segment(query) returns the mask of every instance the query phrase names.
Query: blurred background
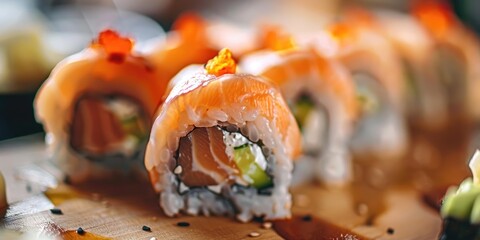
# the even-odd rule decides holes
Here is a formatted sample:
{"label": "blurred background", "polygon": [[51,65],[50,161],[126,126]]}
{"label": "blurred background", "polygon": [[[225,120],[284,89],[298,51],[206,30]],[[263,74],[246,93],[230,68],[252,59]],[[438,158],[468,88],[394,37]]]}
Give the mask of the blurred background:
{"label": "blurred background", "polygon": [[[255,26],[261,22],[265,22],[283,25],[290,32],[297,33],[321,28],[336,18],[339,12],[346,7],[358,5],[374,8],[385,8],[397,11],[408,11],[408,1],[400,0],[333,0],[329,1],[307,0],[290,1],[286,0],[198,0],[192,1],[180,0],[21,0],[0,0],[0,140],[26,135],[42,131],[41,126],[35,122],[32,103],[37,90],[56,63],[67,56],[84,49],[99,31],[107,27],[112,27],[129,36],[135,38],[139,47],[153,39],[163,38],[173,22],[183,11],[196,11],[209,18],[218,19],[245,26]],[[480,8],[480,0],[451,0],[451,4],[459,18],[478,33],[480,32],[480,14],[476,14]]]}

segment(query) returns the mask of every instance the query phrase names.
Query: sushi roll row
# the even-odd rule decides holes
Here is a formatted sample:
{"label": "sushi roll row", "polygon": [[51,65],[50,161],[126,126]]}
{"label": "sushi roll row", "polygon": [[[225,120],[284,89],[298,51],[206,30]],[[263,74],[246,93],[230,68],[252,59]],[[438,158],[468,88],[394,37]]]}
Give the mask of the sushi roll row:
{"label": "sushi roll row", "polygon": [[[459,83],[448,83],[461,89],[453,90],[444,83],[460,77],[457,72],[442,73],[446,67],[435,68],[430,58],[438,43],[469,57],[437,56],[439,62],[464,59],[460,67],[467,67],[478,62],[472,50],[479,46],[469,33],[449,16],[443,31],[453,31],[450,41],[435,34],[425,22],[423,14],[434,9],[436,5],[417,9],[410,15],[401,15],[401,20],[389,13],[372,13],[362,10],[346,12],[343,19],[308,35],[292,35],[278,27],[266,26],[252,31],[215,23],[190,13],[183,16],[176,22],[165,41],[154,43],[148,51],[134,51],[134,41],[111,30],[102,31],[87,49],[60,62],[37,94],[35,105],[37,119],[45,126],[47,145],[55,162],[72,183],[132,173],[141,177],[149,177],[152,186],[160,195],[160,204],[166,215],[173,216],[180,214],[229,215],[246,222],[256,216],[274,219],[290,217],[291,200],[289,185],[315,180],[328,184],[345,184],[353,179],[352,156],[381,159],[390,163],[399,163],[408,147],[407,121],[421,122],[429,118],[443,122],[461,104],[466,115],[476,116],[470,102],[474,100],[475,68],[470,69]],[[456,41],[464,36],[470,36],[467,48]],[[401,35],[403,27],[422,33]],[[223,36],[230,33],[246,41],[240,42]],[[446,90],[459,91],[449,99]]]}

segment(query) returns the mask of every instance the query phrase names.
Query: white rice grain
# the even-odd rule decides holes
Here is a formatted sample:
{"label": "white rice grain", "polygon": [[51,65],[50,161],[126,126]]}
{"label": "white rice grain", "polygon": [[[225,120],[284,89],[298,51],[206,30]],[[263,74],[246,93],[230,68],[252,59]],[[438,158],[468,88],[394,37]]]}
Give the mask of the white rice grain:
{"label": "white rice grain", "polygon": [[199,121],[200,117],[190,106],[186,106],[185,110],[186,110],[187,115],[193,124],[194,123],[195,123]]}
{"label": "white rice grain", "polygon": [[250,141],[254,142],[258,142],[259,140],[259,134],[257,129],[255,125],[256,124],[248,124],[248,135],[247,135],[250,140]]}
{"label": "white rice grain", "polygon": [[160,162],[165,162],[170,158],[171,154],[169,149],[165,148],[166,149],[162,149],[159,157]]}
{"label": "white rice grain", "polygon": [[172,132],[174,133],[171,133],[168,139],[167,145],[168,149],[169,149],[173,152],[174,151],[178,148],[179,140],[179,139],[176,133]]}
{"label": "white rice grain", "polygon": [[245,121],[254,121],[258,116],[258,110],[256,109],[251,109],[253,110],[248,110],[247,112],[247,110],[242,112],[242,116]]}
{"label": "white rice grain", "polygon": [[230,107],[229,112],[230,117],[232,118],[234,122],[239,123],[243,123],[243,118],[241,112],[241,107],[237,105],[234,105]]}
{"label": "white rice grain", "polygon": [[207,114],[210,118],[215,119],[219,121],[224,122],[228,120],[228,115],[226,113],[219,109],[209,109],[207,113]]}

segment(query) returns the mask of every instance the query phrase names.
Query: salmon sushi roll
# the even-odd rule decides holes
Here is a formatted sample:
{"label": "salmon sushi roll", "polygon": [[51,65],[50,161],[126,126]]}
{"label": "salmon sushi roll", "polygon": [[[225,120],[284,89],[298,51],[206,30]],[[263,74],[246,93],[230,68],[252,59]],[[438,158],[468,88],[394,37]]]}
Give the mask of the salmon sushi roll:
{"label": "salmon sushi roll", "polygon": [[436,73],[436,84],[440,85],[450,119],[454,116],[472,117],[478,119],[480,118],[480,112],[477,105],[480,100],[480,94],[477,93],[480,86],[480,70],[477,65],[480,61],[480,43],[474,33],[465,26],[457,19],[450,6],[442,2],[429,0],[427,1],[418,1],[412,8],[412,14],[415,18],[424,28],[433,39],[434,43],[434,50],[429,54],[430,58],[430,66]]}
{"label": "salmon sushi roll", "polygon": [[38,122],[42,123],[46,132],[46,142],[51,156],[60,169],[64,171],[69,180],[73,182],[79,182],[93,178],[102,178],[113,175],[135,172],[143,172],[142,161],[145,147],[147,142],[154,113],[160,103],[167,84],[156,69],[143,57],[132,52],[133,43],[131,39],[122,37],[112,30],[107,30],[100,33],[98,38],[87,48],[81,52],[67,58],[59,63],[39,90],[34,101],[35,115]]}
{"label": "salmon sushi roll", "polygon": [[393,45],[402,63],[402,67],[404,82],[406,89],[405,93],[406,99],[406,111],[408,119],[413,123],[418,123],[429,128],[437,128],[445,123],[447,116],[445,99],[442,96],[441,88],[435,83],[436,75],[435,71],[429,66],[431,52],[434,51],[434,44],[433,40],[421,25],[412,16],[403,13],[384,11],[374,13],[380,30]]}
{"label": "salmon sushi roll", "polygon": [[298,184],[315,178],[323,182],[336,184],[348,182],[351,178],[351,160],[349,146],[349,141],[352,135],[358,113],[358,107],[355,92],[355,87],[349,73],[338,61],[320,56],[310,49],[301,49],[295,46],[293,39],[289,40],[284,34],[280,34],[275,38],[270,39],[275,42],[269,45],[271,50],[260,51],[246,56],[242,59],[240,66],[242,71],[261,76],[279,87],[291,110],[294,115],[301,130],[304,154],[296,163],[294,173],[294,183]]}
{"label": "salmon sushi roll", "polygon": [[185,13],[178,18],[172,25],[172,29],[167,35],[165,41],[158,41],[150,44],[145,51],[149,59],[153,64],[162,68],[163,74],[167,79],[171,79],[181,70],[185,67],[191,64],[202,64],[217,55],[219,49],[210,42],[207,32],[208,22],[198,15],[193,13]]}
{"label": "salmon sushi roll", "polygon": [[159,111],[152,129],[146,152],[145,163],[155,190],[160,193],[160,204],[166,215],[173,216],[182,212],[194,215],[235,215],[241,221],[247,221],[256,216],[268,219],[290,218],[291,198],[288,190],[290,183],[293,164],[292,160],[300,154],[300,133],[293,116],[278,90],[272,85],[261,78],[252,75],[235,73],[236,66],[228,49],[224,49],[203,68],[200,64],[195,71],[182,71],[183,76],[177,76],[177,82]]}
{"label": "salmon sushi roll", "polygon": [[303,43],[315,47],[319,53],[337,59],[347,68],[352,77],[355,87],[356,95],[360,105],[360,117],[351,140],[351,148],[355,156],[380,159],[389,158],[399,158],[405,153],[407,146],[407,131],[404,119],[404,85],[401,64],[393,47],[384,36],[367,25],[357,21],[346,20],[330,25],[324,33],[320,33],[311,40],[307,40]]}
{"label": "salmon sushi roll", "polygon": [[407,14],[385,11],[375,13],[377,25],[395,47],[397,52],[401,58],[404,66],[404,76],[407,88],[407,107],[410,121],[415,125],[432,130],[442,129],[453,117],[457,120],[463,120],[470,117],[477,118],[478,114],[475,106],[479,95],[474,93],[479,87],[475,86],[480,82],[479,69],[475,66],[480,60],[480,51],[478,41],[472,33],[456,19],[454,15],[447,5],[425,1],[416,3],[412,9],[412,14]]}
{"label": "salmon sushi roll", "polygon": [[172,78],[182,69],[192,64],[203,64],[215,56],[223,48],[230,48],[235,57],[240,57],[250,52],[252,52],[262,47],[263,32],[257,30],[221,20],[207,19],[193,12],[189,12],[181,15],[174,23],[170,32],[168,33],[165,41],[158,41],[148,44],[145,48],[146,53],[154,64],[160,66],[163,70],[168,79]]}

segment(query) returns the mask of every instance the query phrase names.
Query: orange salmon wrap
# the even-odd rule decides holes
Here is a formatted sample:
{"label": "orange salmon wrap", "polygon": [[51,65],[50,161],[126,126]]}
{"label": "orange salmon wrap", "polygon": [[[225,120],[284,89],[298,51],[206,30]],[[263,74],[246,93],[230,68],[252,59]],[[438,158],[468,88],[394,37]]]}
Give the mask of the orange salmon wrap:
{"label": "orange salmon wrap", "polygon": [[[429,67],[436,72],[435,84],[440,86],[442,95],[444,100],[445,113],[450,120],[452,116],[474,118],[477,122],[480,118],[480,112],[478,106],[480,99],[480,95],[478,89],[480,89],[480,71],[478,64],[480,61],[480,43],[474,32],[467,28],[455,15],[452,8],[448,4],[438,1],[427,0],[423,1],[416,1],[412,7],[412,14],[417,21],[427,32],[434,41],[434,47],[433,51],[429,53]],[[429,90],[430,86],[424,90]]]}
{"label": "orange salmon wrap", "polygon": [[216,55],[219,50],[210,41],[207,32],[208,23],[201,17],[193,13],[188,13],[180,16],[174,23],[172,27],[172,31],[167,34],[166,42],[157,42],[151,45],[152,50],[148,54],[148,58],[157,66],[161,66],[167,79],[171,79],[173,77],[181,70],[185,67],[191,64],[197,64],[204,63]]}
{"label": "orange salmon wrap", "polygon": [[393,46],[383,34],[372,26],[367,20],[358,17],[350,18],[331,25],[322,33],[318,33],[313,40],[306,40],[304,44],[315,47],[318,53],[338,60],[346,67],[352,76],[356,91],[357,98],[360,104],[361,114],[351,141],[353,155],[369,158],[384,159],[385,157],[398,160],[406,153],[408,142],[408,135],[404,118],[404,103],[406,99],[406,86],[402,72],[402,66]]}
{"label": "orange salmon wrap", "polygon": [[259,77],[247,74],[235,74],[235,65],[228,50],[222,50],[217,57],[207,64],[206,70],[199,66],[196,71],[181,72],[175,79],[179,79],[160,110],[153,126],[145,157],[145,164],[150,174],[151,181],[156,191],[160,192],[160,205],[168,216],[177,215],[180,211],[190,214],[235,214],[240,221],[247,221],[256,216],[263,216],[267,219],[290,218],[291,198],[288,189],[291,180],[292,160],[299,155],[301,143],[300,133],[294,118],[277,88]]}
{"label": "orange salmon wrap", "polygon": [[[351,161],[349,143],[358,115],[358,106],[353,82],[349,73],[338,61],[322,57],[310,49],[303,49],[292,46],[289,48],[277,51],[267,50],[261,51],[245,56],[242,60],[240,66],[243,71],[264,77],[269,81],[278,86],[296,118],[298,125],[301,127],[304,153],[300,161],[296,163],[293,177],[295,185],[315,178],[324,182],[338,184],[347,182],[352,179]],[[288,45],[282,40],[284,46]]]}
{"label": "orange salmon wrap", "polygon": [[98,38],[92,45],[81,52],[67,58],[59,63],[37,93],[34,103],[36,118],[38,122],[42,123],[47,134],[46,139],[50,154],[58,165],[67,175],[71,181],[77,182],[92,178],[102,178],[118,172],[124,173],[141,170],[141,161],[152,121],[155,111],[161,103],[161,99],[168,83],[161,77],[160,72],[141,56],[132,53],[133,41],[127,38],[122,38],[115,31],[107,30],[99,34]]}
{"label": "orange salmon wrap", "polygon": [[480,115],[477,104],[480,100],[477,89],[480,89],[480,71],[477,65],[480,60],[480,44],[474,33],[461,23],[455,16],[452,9],[443,1],[426,1],[414,1],[410,14],[401,13],[392,11],[382,11],[375,14],[377,27],[388,37],[395,47],[404,65],[404,77],[407,84],[406,101],[410,122],[422,128],[433,130],[443,129],[451,120],[462,121],[472,118],[477,119]]}

